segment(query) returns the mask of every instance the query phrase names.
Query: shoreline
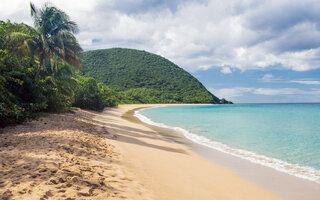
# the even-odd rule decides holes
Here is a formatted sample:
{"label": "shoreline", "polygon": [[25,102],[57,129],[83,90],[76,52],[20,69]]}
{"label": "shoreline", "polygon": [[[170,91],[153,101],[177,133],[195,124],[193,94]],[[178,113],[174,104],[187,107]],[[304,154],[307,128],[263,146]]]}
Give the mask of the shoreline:
{"label": "shoreline", "polygon": [[[110,133],[115,133],[118,135],[117,139],[111,142],[124,158],[125,163],[136,176],[138,181],[149,191],[153,194],[154,199],[173,199],[171,200],[180,199],[188,200],[203,199],[279,199],[279,197],[248,180],[242,178],[230,170],[214,163],[193,152],[183,140],[174,142],[169,138],[156,133],[159,132],[144,124],[140,123],[136,123],[136,119],[132,118],[128,121],[128,116],[120,117],[129,111],[139,108],[158,106],[164,106],[158,104],[154,105],[122,105],[115,108],[108,108],[100,115],[94,119],[106,124]],[[168,133],[169,137],[182,138],[172,133]]]}
{"label": "shoreline", "polygon": [[[95,199],[172,200],[233,199],[253,200],[260,199],[314,199],[319,195],[313,191],[302,197],[297,192],[311,190],[299,181],[289,182],[290,188],[294,188],[291,197],[282,195],[284,186],[276,180],[270,180],[269,175],[276,174],[276,179],[285,180],[282,173],[274,173],[271,169],[267,169],[236,157],[220,152],[215,152],[192,142],[173,130],[151,126],[143,123],[137,118],[132,116],[135,110],[147,107],[162,106],[168,106],[168,104],[160,104],[144,105],[123,105],[112,108],[107,108],[101,113],[85,110],[78,110],[73,113],[50,114],[40,119],[14,126],[10,126],[0,130],[0,197],[8,199]],[[270,187],[256,181],[257,174],[261,176],[267,183],[275,185],[281,191],[273,191]],[[254,166],[258,168],[251,168],[246,165]]]}
{"label": "shoreline", "polygon": [[[320,186],[318,183],[283,172],[277,170],[271,167],[264,166],[236,156],[199,144],[186,138],[183,134],[171,129],[164,128],[160,128],[157,126],[151,125],[140,120],[134,116],[134,111],[145,109],[141,107],[125,114],[131,113],[131,118],[135,118],[142,123],[150,127],[162,135],[166,138],[187,146],[192,151],[213,163],[224,167],[234,172],[242,178],[250,181],[285,199],[311,199],[309,200],[317,199],[317,196],[320,196]],[[124,118],[130,120],[128,116]],[[157,107],[156,105],[151,107]]]}

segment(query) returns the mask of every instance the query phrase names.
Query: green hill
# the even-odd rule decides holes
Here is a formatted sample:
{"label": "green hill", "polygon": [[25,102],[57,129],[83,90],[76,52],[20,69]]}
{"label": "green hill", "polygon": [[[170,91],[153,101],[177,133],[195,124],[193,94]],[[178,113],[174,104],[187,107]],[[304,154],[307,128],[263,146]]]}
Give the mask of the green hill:
{"label": "green hill", "polygon": [[219,103],[221,100],[212,94],[194,77],[184,70],[168,60],[158,55],[139,50],[119,48],[113,48],[111,49],[87,51],[83,53],[82,61],[84,66],[84,75],[97,79],[97,81],[102,82],[111,88],[121,93],[126,97],[124,103],[211,103]]}

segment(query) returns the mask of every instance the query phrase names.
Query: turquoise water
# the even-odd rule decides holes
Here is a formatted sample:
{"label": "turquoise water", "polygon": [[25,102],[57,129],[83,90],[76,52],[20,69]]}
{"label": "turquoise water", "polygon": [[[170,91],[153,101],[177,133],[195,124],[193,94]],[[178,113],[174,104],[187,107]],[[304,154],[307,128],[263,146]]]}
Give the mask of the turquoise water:
{"label": "turquoise water", "polygon": [[158,107],[139,111],[136,116],[145,122],[160,126],[170,127],[182,132],[187,138],[195,142],[248,160],[256,163],[275,168],[275,169],[300,177],[315,181],[320,183],[320,104],[237,104],[233,105],[203,105],[181,106]]}

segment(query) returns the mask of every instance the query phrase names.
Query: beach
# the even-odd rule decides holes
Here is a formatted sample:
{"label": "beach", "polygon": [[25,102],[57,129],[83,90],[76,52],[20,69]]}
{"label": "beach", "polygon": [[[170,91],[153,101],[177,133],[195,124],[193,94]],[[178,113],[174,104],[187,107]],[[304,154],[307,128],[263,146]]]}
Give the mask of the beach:
{"label": "beach", "polygon": [[124,156],[124,161],[133,173],[137,176],[137,180],[143,184],[147,190],[151,192],[153,199],[234,199],[279,199],[277,196],[257,186],[251,182],[241,178],[231,171],[223,167],[214,164],[199,156],[191,151],[184,145],[171,141],[160,135],[156,134],[154,130],[140,123],[136,123],[135,119],[129,120],[119,117],[131,110],[155,106],[160,105],[124,105],[114,109],[112,108],[107,110],[101,115],[96,117],[95,119],[106,124],[109,128],[110,132],[118,135],[118,139],[111,142],[119,149],[120,154]]}
{"label": "beach", "polygon": [[320,5],[318,1],[225,1],[221,0],[191,1],[54,1],[50,2],[13,0],[4,2],[0,9],[0,200],[271,200],[275,199],[292,200],[320,200],[320,55],[320,37],[319,14]]}
{"label": "beach", "polygon": [[[148,109],[134,110],[135,116],[145,123],[151,128],[170,140],[183,144],[198,155],[200,155],[215,164],[225,167],[243,178],[252,182],[284,199],[297,200],[304,199],[317,200],[320,195],[319,178],[319,172],[313,168],[300,166],[309,166],[299,162],[299,165],[287,163],[282,160],[273,159],[277,157],[268,157],[255,154],[254,151],[249,152],[242,149],[233,148],[222,143],[219,143],[220,139],[208,140],[210,134],[221,133],[229,137],[238,144],[244,141],[250,141],[250,135],[246,135],[246,131],[250,132],[250,130],[241,128],[238,130],[234,129],[234,124],[229,124],[234,116],[237,116],[238,112],[230,112],[226,118],[225,113],[217,111],[244,108],[247,110],[251,107],[266,107],[270,112],[274,106],[277,108],[277,112],[287,112],[280,109],[281,107],[290,108],[294,107],[296,113],[294,117],[303,117],[306,113],[297,111],[302,107],[313,108],[315,105],[287,105],[261,104],[259,105],[234,105],[229,106],[219,105],[187,105],[182,107],[172,106],[160,107],[152,109]],[[283,141],[279,147],[283,149],[288,148],[292,149],[282,153],[282,155],[304,158],[311,160],[317,163],[317,148],[311,148],[312,145],[317,145],[316,142],[306,144],[310,133],[305,133],[300,128],[298,131],[286,133],[290,135],[299,134],[306,138],[301,138],[295,142],[293,146],[288,145],[282,137],[286,136],[284,130],[282,130],[282,135],[276,135],[274,142]],[[259,139],[264,139],[259,144],[266,146],[267,153],[274,151],[270,142],[266,141],[272,134],[280,131],[279,127],[274,129],[266,117],[262,123],[253,119],[246,119],[244,126],[253,126],[252,130],[260,131]],[[266,131],[261,134],[261,129],[258,128],[261,124],[268,124],[272,130]],[[312,123],[306,126],[297,125],[297,127],[303,127],[316,133],[317,127],[312,128]],[[307,155],[301,148],[296,150],[298,145],[304,145],[310,151]],[[208,116],[208,110],[215,111],[214,115]],[[248,147],[252,148],[255,143],[251,140]],[[284,129],[293,125],[288,123]],[[223,127],[218,131],[217,126]],[[129,110],[128,115],[134,113]],[[246,115],[241,114],[243,120]],[[207,137],[200,137],[203,133]],[[311,112],[307,113],[312,117]],[[284,119],[279,123],[284,123]],[[240,125],[235,122],[236,126]],[[300,142],[304,140],[304,144]],[[220,121],[224,117],[225,119]],[[130,117],[125,118],[130,119]]]}
{"label": "beach", "polygon": [[123,163],[123,158],[111,141],[117,139],[117,134],[109,134],[107,126],[92,119],[102,114],[92,111],[78,110],[73,113],[51,114],[36,121],[28,122],[20,125],[10,126],[0,130],[0,199],[20,199],[29,200],[38,199],[66,199],[70,200],[79,199],[149,199],[149,194],[140,183],[136,182],[135,175],[131,173]]}
{"label": "beach", "polygon": [[[2,199],[157,199],[182,199],[186,200],[201,199],[281,199],[277,192],[253,179],[242,177],[240,173],[223,166],[225,164],[216,164],[214,160],[206,159],[205,150],[201,156],[193,151],[198,147],[188,143],[188,140],[168,132],[165,136],[157,133],[162,132],[144,124],[132,116],[134,110],[158,105],[122,105],[114,108],[107,108],[101,113],[82,110],[64,114],[51,114],[39,120],[1,129],[0,146],[0,194]],[[255,168],[259,174],[265,172]],[[216,153],[217,157],[224,156]]]}

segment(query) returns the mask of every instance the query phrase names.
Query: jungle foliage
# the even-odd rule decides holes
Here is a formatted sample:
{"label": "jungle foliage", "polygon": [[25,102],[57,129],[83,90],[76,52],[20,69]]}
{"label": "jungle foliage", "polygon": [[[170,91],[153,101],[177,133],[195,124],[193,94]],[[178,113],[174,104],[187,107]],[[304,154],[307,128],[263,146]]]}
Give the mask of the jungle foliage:
{"label": "jungle foliage", "polygon": [[103,84],[96,82],[93,78],[89,79],[78,75],[76,69],[83,66],[77,56],[82,50],[80,46],[73,35],[77,27],[75,23],[69,20],[68,16],[60,10],[46,5],[41,9],[36,9],[32,3],[31,8],[35,23],[35,28],[22,23],[15,23],[0,21],[0,127],[16,123],[27,121],[38,117],[41,112],[63,112],[71,110],[73,105],[78,105],[83,108],[98,110],[102,110],[104,106],[112,106],[116,105],[116,101],[111,96],[114,92]]}
{"label": "jungle foliage", "polygon": [[93,77],[98,81],[103,82],[111,88],[119,92],[118,100],[122,103],[220,103],[219,99],[208,91],[197,79],[184,70],[168,60],[160,56],[144,51],[120,48],[114,48],[110,49],[89,51],[82,53],[82,60],[84,68],[84,75],[88,77]]}
{"label": "jungle foliage", "polygon": [[117,104],[116,92],[112,90],[108,87],[102,83],[97,83],[97,82],[94,78],[90,77],[77,76],[77,81],[79,85],[79,87],[76,91],[74,106],[80,107],[81,108],[95,110],[99,111],[103,110],[104,107],[109,107],[116,106]]}

